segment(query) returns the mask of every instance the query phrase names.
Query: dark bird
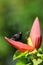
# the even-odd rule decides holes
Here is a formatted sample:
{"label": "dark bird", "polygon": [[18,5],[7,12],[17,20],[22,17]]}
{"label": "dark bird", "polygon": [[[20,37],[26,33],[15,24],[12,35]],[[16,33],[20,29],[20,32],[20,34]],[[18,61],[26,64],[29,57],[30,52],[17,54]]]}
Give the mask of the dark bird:
{"label": "dark bird", "polygon": [[20,41],[22,37],[22,32],[18,32],[20,33],[14,34],[11,38],[11,39],[16,41]]}

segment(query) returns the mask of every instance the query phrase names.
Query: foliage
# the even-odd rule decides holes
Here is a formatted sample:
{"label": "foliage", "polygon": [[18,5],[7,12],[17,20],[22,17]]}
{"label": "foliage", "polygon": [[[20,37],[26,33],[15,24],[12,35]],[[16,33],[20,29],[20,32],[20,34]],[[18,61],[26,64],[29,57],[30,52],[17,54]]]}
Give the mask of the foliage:
{"label": "foliage", "polygon": [[[42,62],[43,64],[43,55],[41,47],[39,50],[35,50],[31,52],[26,51],[26,52],[23,53],[18,50],[14,53],[13,60],[15,61],[17,58],[18,60],[16,63],[16,65],[41,65]],[[41,49],[41,50],[40,51],[40,49]]]}

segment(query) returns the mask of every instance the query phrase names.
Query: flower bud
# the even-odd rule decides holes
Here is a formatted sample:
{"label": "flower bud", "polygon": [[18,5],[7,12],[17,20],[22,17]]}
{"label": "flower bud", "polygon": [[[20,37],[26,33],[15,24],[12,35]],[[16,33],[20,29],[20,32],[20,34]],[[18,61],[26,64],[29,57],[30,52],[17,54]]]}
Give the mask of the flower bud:
{"label": "flower bud", "polygon": [[40,28],[39,20],[37,16],[34,22],[30,33],[30,37],[32,41],[33,46],[37,49],[41,46],[42,36]]}

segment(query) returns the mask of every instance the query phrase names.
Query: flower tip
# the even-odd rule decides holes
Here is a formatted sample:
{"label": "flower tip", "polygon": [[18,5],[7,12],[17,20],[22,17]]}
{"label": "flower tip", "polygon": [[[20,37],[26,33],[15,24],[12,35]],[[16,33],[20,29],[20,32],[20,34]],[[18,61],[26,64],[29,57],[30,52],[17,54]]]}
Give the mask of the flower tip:
{"label": "flower tip", "polygon": [[4,38],[7,39],[6,35]]}
{"label": "flower tip", "polygon": [[5,37],[5,40],[9,40],[8,39],[5,35],[4,39]]}
{"label": "flower tip", "polygon": [[35,22],[39,23],[39,18],[37,16],[34,21]]}
{"label": "flower tip", "polygon": [[38,16],[35,18],[38,19]]}

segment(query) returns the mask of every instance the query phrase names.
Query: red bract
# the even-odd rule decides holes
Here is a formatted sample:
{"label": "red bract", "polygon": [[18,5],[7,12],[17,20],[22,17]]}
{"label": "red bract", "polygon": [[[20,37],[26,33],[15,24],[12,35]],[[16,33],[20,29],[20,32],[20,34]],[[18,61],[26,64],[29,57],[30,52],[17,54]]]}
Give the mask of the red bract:
{"label": "red bract", "polygon": [[41,46],[42,36],[41,34],[39,21],[38,17],[37,16],[34,22],[30,33],[30,37],[32,41],[33,46],[37,49]]}
{"label": "red bract", "polygon": [[14,45],[12,46],[19,50],[23,52],[28,51],[26,50],[30,51],[34,50],[34,47],[31,46],[18,41],[15,41],[6,37],[4,38],[12,45]]}
{"label": "red bract", "polygon": [[25,44],[21,42],[17,41],[15,41],[6,37],[4,38],[12,45],[14,45],[12,46],[19,50],[23,52],[27,51],[25,50],[32,51],[35,49],[38,49],[40,47],[42,39],[41,31],[40,30],[40,26],[38,18],[36,18],[34,22],[30,33],[29,40],[28,39],[29,44]]}

